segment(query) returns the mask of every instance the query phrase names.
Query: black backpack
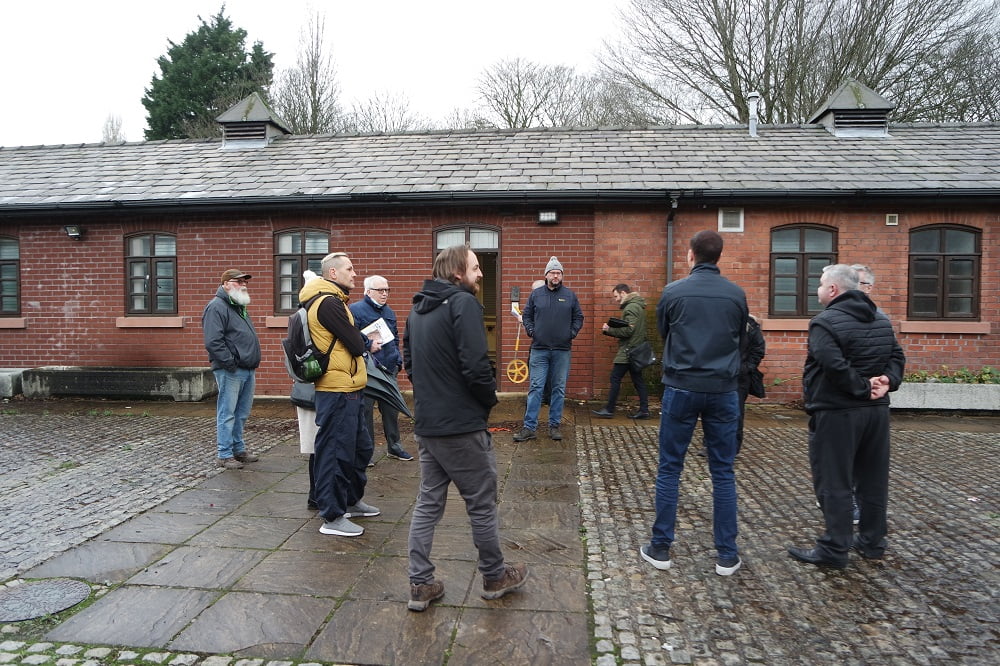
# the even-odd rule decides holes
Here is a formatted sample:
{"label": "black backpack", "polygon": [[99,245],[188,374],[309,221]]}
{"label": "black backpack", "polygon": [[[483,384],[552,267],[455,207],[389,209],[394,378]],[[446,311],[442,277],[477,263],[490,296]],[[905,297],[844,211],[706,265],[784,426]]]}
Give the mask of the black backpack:
{"label": "black backpack", "polygon": [[321,353],[313,343],[309,329],[308,320],[308,308],[318,299],[324,298],[330,294],[319,294],[300,306],[296,312],[289,316],[287,336],[282,341],[285,367],[290,377],[298,382],[312,383],[326,372],[329,360],[329,354],[337,339],[332,340],[330,346],[325,353]]}

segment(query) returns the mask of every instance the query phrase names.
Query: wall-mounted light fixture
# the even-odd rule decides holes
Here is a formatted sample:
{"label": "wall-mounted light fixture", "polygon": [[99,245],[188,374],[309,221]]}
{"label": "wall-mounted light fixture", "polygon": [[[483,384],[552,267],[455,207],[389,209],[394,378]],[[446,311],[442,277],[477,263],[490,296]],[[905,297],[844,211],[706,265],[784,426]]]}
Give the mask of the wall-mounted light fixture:
{"label": "wall-mounted light fixture", "polygon": [[547,225],[558,224],[559,218],[557,210],[539,210],[538,213],[537,223],[541,225]]}
{"label": "wall-mounted light fixture", "polygon": [[64,228],[66,235],[75,240],[81,240],[84,234],[84,230],[82,226],[78,225],[65,225]]}

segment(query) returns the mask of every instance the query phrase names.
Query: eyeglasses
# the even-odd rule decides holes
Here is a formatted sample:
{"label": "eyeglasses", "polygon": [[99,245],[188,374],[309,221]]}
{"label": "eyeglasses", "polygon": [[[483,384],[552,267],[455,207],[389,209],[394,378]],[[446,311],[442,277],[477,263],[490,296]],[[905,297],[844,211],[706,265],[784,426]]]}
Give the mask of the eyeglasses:
{"label": "eyeglasses", "polygon": [[391,289],[387,288],[370,288],[369,291],[373,291],[378,292],[382,294],[389,294]]}
{"label": "eyeglasses", "polygon": [[233,280],[228,280],[228,282],[234,282],[241,286],[243,285],[247,285],[248,281],[244,279],[231,279]]}
{"label": "eyeglasses", "polygon": [[864,286],[873,286],[873,283],[871,282],[860,281],[859,284],[859,285]]}

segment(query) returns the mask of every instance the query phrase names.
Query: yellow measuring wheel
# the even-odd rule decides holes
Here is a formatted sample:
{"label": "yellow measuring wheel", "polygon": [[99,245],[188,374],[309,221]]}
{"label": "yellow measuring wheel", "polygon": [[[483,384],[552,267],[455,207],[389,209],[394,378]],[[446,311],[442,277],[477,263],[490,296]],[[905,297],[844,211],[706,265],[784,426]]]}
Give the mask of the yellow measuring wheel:
{"label": "yellow measuring wheel", "polygon": [[521,324],[518,322],[517,335],[515,343],[515,358],[508,363],[507,370],[507,375],[510,380],[515,383],[522,383],[526,381],[529,375],[528,366],[523,360],[516,358],[519,351]]}

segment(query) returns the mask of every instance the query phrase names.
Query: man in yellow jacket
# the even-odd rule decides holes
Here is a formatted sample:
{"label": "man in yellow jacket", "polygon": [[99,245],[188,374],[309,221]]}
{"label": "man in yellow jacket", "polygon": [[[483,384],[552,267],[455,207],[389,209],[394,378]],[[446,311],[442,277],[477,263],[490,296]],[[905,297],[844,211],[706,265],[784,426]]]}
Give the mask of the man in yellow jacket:
{"label": "man in yellow jacket", "polygon": [[363,407],[363,391],[367,382],[364,335],[355,327],[353,317],[347,305],[350,291],[354,286],[355,272],[352,262],[344,252],[326,255],[321,264],[321,280],[308,280],[299,292],[300,303],[308,303],[309,330],[315,347],[328,358],[326,372],[315,381],[315,395],[317,432],[313,465],[316,504],[325,522],[319,531],[324,534],[348,537],[360,536],[364,529],[349,519],[377,516],[381,510],[362,501],[367,481],[366,467],[373,454],[373,441],[365,422]]}

